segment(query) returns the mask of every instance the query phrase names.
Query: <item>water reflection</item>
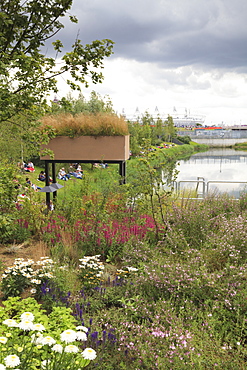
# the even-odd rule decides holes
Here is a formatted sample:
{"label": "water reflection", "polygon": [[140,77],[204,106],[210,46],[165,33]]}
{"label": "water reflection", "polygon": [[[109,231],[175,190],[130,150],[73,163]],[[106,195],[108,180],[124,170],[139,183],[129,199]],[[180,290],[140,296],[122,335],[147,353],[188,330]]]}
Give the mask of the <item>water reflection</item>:
{"label": "water reflection", "polygon": [[[244,182],[240,184],[237,183],[233,184],[225,183],[211,184],[210,182],[209,190],[215,191],[216,189],[220,192],[227,192],[234,196],[239,197],[240,192],[246,189],[247,183],[247,152],[241,151],[236,151],[232,149],[212,149],[206,152],[193,154],[189,159],[178,161],[177,166],[178,174],[177,181],[193,180],[197,180],[198,177],[205,179],[205,182],[214,181],[221,181]],[[194,183],[185,183],[181,183],[181,187],[191,188],[195,188],[196,184]]]}

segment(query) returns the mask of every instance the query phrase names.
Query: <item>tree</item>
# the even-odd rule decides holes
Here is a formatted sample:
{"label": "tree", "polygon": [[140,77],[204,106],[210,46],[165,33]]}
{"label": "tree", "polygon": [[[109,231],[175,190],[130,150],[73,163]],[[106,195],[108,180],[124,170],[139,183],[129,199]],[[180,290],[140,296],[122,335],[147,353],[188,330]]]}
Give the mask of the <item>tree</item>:
{"label": "tree", "polygon": [[79,113],[92,114],[96,114],[101,112],[108,113],[114,113],[112,101],[111,101],[109,96],[105,96],[103,99],[100,94],[99,94],[94,91],[92,91],[90,95],[90,100],[89,98],[88,102],[81,92],[77,99],[72,96],[70,92],[67,97],[63,97],[58,101],[52,102],[51,106],[47,112],[53,114],[60,113],[70,113],[74,115]]}
{"label": "tree", "polygon": [[[0,11],[0,122],[9,121],[18,114],[26,114],[33,111],[34,106],[42,108],[46,101],[48,91],[56,91],[56,77],[68,71],[71,77],[67,82],[72,89],[80,89],[79,84],[88,84],[88,77],[90,77],[93,83],[101,82],[103,78],[102,73],[97,71],[97,68],[103,68],[103,61],[105,57],[109,57],[112,53],[113,42],[107,39],[94,41],[90,44],[82,45],[80,40],[76,38],[70,52],[62,53],[63,45],[61,41],[57,40],[52,43],[56,54],[55,58],[48,56],[41,51],[47,41],[53,38],[63,26],[59,19],[66,15],[72,4],[72,0],[1,0]],[[71,22],[77,22],[76,17],[70,16]],[[57,60],[61,61],[58,66]]]}
{"label": "tree", "polygon": [[173,139],[176,135],[176,127],[174,125],[173,119],[169,114],[166,122],[165,120],[165,132],[166,140],[168,141],[172,141],[172,137]]}

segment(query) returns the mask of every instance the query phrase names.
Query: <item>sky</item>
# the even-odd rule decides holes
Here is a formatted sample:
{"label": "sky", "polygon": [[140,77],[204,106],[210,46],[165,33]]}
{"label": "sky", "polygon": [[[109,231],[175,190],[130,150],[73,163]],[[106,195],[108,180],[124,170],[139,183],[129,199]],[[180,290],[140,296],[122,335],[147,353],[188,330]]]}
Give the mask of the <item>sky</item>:
{"label": "sky", "polygon": [[[205,115],[205,125],[247,125],[247,0],[242,0],[74,0],[70,13],[78,18],[78,24],[72,24],[65,18],[62,22],[66,26],[57,36],[68,50],[77,36],[85,44],[97,39],[111,39],[114,43],[114,55],[104,60],[104,80],[102,84],[90,84],[89,88],[82,88],[83,95],[87,98],[92,90],[103,96],[109,96],[117,113],[129,116],[134,115],[137,110],[141,114],[147,111],[151,114],[172,115],[175,107],[177,112],[184,114],[187,109],[188,113]],[[60,78],[58,98],[66,95],[66,89],[63,78]]]}

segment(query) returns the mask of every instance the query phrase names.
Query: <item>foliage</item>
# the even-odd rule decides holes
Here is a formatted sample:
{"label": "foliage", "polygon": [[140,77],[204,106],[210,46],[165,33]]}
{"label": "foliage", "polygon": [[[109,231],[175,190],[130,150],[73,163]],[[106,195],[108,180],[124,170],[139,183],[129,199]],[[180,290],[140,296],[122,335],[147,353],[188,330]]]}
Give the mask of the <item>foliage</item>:
{"label": "foliage", "polygon": [[[83,46],[78,38],[75,41],[70,52],[61,55],[63,46],[60,40],[54,40],[53,45],[56,56],[55,58],[47,55],[41,51],[47,40],[51,39],[63,26],[59,19],[65,16],[72,4],[72,0],[63,1],[59,0],[40,1],[38,4],[34,1],[25,2],[10,0],[3,0],[1,4],[1,27],[0,32],[1,36],[0,40],[1,62],[0,74],[1,78],[0,101],[0,121],[7,120],[19,113],[27,111],[27,109],[32,109],[33,104],[39,104],[44,102],[46,93],[50,90],[56,90],[56,76],[69,71],[73,80],[68,82],[73,89],[78,88],[77,82],[87,84],[86,77],[89,74],[94,83],[102,81],[102,74],[95,71],[95,68],[102,67],[103,58],[111,55],[112,43],[110,40],[94,41],[90,44]],[[60,68],[56,63],[56,58],[60,58],[62,62]],[[76,17],[70,16],[71,22],[77,22]]]}
{"label": "foliage", "polygon": [[187,135],[183,136],[177,136],[176,138],[180,141],[185,144],[190,144],[191,138]]}
{"label": "foliage", "polygon": [[[19,369],[44,369],[57,370],[63,368],[78,369],[78,365],[82,368],[86,367],[91,361],[96,358],[96,352],[89,348],[85,348],[82,352],[80,341],[87,341],[87,336],[85,332],[86,328],[79,327],[76,329],[74,325],[66,326],[71,322],[68,320],[69,310],[64,309],[59,311],[59,319],[54,329],[49,323],[54,323],[54,311],[47,317],[43,312],[42,315],[28,311],[30,306],[35,306],[35,303],[27,299],[22,303],[26,304],[25,310],[20,310],[14,319],[7,314],[8,310],[3,308],[1,311],[2,317],[6,317],[1,326],[1,347],[0,361],[3,368],[12,368],[18,366]],[[15,304],[20,302],[11,300],[13,305],[12,310],[16,309]],[[6,309],[7,307],[10,302],[6,302]],[[67,327],[63,330],[64,325]],[[36,322],[37,318],[40,321]]]}
{"label": "foliage", "polygon": [[73,115],[76,115],[81,113],[86,114],[110,113],[114,113],[112,102],[108,96],[102,98],[100,94],[92,91],[90,95],[90,99],[88,101],[80,92],[78,98],[74,98],[71,93],[57,101],[53,101],[50,108],[48,108],[48,113],[50,110],[50,114],[54,114],[69,113]]}
{"label": "foliage", "polygon": [[15,203],[17,201],[17,197],[24,184],[24,180],[18,171],[17,167],[3,162],[0,166],[0,209],[2,214],[9,212],[11,210],[15,209],[16,206]]}
{"label": "foliage", "polygon": [[[81,84],[88,86],[90,80],[94,83],[100,83],[103,79],[102,71],[104,58],[112,55],[113,41],[106,39],[93,41],[89,44],[83,45],[77,34],[70,51],[64,53],[62,42],[54,37],[64,27],[60,20],[68,14],[72,4],[72,0],[39,0],[41,1],[2,0],[0,7],[0,52],[1,56],[0,73],[0,145],[1,159],[15,162],[24,160],[38,154],[38,143],[45,143],[47,139],[46,135],[41,135],[37,128],[39,124],[39,120],[50,108],[47,103],[50,92],[57,92],[57,77],[65,73],[68,77],[67,83],[72,90],[80,90]],[[77,23],[76,17],[70,14],[69,18],[73,23]],[[99,99],[92,97],[91,102],[95,101],[94,108]],[[11,142],[7,139],[11,137]]]}
{"label": "foliage", "polygon": [[130,135],[130,144],[133,157],[139,155],[143,148],[143,141],[150,141],[150,144],[154,146],[160,145],[162,142],[166,141],[171,142],[176,135],[176,129],[174,125],[172,117],[168,116],[167,120],[163,121],[160,117],[155,121],[153,117],[147,112],[141,117],[138,117],[137,121],[133,122],[128,122],[129,129]]}

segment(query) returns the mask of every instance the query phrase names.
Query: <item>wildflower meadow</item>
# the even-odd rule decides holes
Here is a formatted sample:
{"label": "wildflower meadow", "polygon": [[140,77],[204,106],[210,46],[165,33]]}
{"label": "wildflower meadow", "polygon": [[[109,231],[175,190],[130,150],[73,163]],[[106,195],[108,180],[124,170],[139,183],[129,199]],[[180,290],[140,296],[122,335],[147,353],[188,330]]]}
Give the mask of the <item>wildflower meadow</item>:
{"label": "wildflower meadow", "polygon": [[[247,328],[246,248],[247,238],[247,196],[245,191],[237,201],[225,194],[212,194],[203,200],[181,198],[162,188],[159,175],[142,159],[139,167],[128,170],[130,175],[128,184],[120,185],[113,167],[98,172],[95,181],[89,181],[89,174],[76,186],[70,180],[66,192],[58,200],[54,211],[46,213],[37,212],[37,199],[25,201],[16,209],[11,210],[12,220],[8,219],[10,223],[18,225],[18,234],[27,237],[34,249],[38,242],[46,246],[46,255],[36,259],[19,257],[12,253],[13,262],[12,266],[2,263],[0,322],[0,369],[16,369],[79,370],[83,368],[103,370],[158,370],[209,369],[234,370],[247,368],[247,352],[246,348]],[[15,243],[15,234],[4,232],[3,246]],[[150,179],[136,185],[136,179],[143,177],[145,167]]]}

